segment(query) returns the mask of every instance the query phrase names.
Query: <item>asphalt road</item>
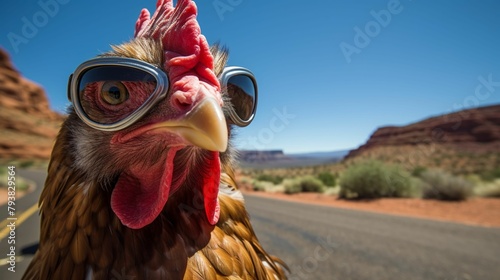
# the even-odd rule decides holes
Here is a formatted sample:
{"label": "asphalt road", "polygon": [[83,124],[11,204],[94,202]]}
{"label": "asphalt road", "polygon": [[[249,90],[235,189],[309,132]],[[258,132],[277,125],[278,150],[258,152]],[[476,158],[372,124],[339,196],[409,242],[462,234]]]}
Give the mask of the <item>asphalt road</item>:
{"label": "asphalt road", "polygon": [[[485,228],[441,222],[317,206],[246,196],[247,207],[257,234],[266,249],[286,261],[292,269],[290,279],[395,279],[399,280],[428,279],[450,280],[473,279],[496,280],[500,279],[500,229]],[[39,232],[39,221],[37,211],[16,225],[16,273],[8,271],[9,264],[5,263],[9,248],[8,237],[0,239],[0,279],[19,279],[31,259],[32,245],[37,243]],[[37,202],[42,187],[38,187],[36,191],[16,201],[16,216],[20,217]],[[18,171],[21,176],[34,180],[39,186],[43,186],[45,176],[44,172],[26,171]],[[7,218],[7,207],[3,205],[0,209],[0,223]]]}
{"label": "asphalt road", "polygon": [[288,263],[292,271],[291,279],[340,279],[427,280],[431,279],[448,280],[476,279],[487,280],[500,280],[500,229],[483,228],[450,223],[433,221],[317,206],[246,196],[246,202],[256,231],[265,248],[272,253],[279,256]]}

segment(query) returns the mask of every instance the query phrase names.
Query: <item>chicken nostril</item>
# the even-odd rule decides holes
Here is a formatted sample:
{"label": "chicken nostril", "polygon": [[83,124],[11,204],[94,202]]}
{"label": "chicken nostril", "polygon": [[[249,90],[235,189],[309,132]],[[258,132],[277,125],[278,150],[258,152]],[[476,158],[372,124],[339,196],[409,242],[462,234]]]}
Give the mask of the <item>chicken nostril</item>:
{"label": "chicken nostril", "polygon": [[189,110],[193,103],[193,96],[182,92],[176,92],[172,97],[172,105],[177,108],[181,110]]}
{"label": "chicken nostril", "polygon": [[180,99],[177,99],[174,101],[176,106],[177,107],[182,110],[185,110],[189,108],[191,104],[187,102],[179,100]]}

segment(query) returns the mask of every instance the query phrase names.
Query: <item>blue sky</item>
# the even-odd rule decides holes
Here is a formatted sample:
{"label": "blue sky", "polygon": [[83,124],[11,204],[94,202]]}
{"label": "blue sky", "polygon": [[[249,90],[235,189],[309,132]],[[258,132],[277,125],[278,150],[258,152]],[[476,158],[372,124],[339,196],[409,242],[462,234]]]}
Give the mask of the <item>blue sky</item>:
{"label": "blue sky", "polygon": [[[237,146],[246,149],[284,149],[287,153],[336,150],[354,148],[364,143],[377,127],[388,125],[403,125],[436,115],[467,108],[500,103],[500,1],[450,0],[446,1],[414,0],[313,1],[211,0],[197,2],[199,13],[198,19],[203,33],[211,43],[219,41],[230,48],[230,64],[248,67],[257,77],[260,93],[258,112],[255,120],[248,128],[238,129]],[[66,98],[66,85],[69,74],[82,62],[101,52],[109,50],[109,45],[128,41],[132,36],[136,19],[142,7],[154,11],[155,1],[133,1],[22,0],[1,2],[0,45],[10,53],[17,68],[28,78],[42,85],[46,90],[53,109],[63,112],[68,105]]]}

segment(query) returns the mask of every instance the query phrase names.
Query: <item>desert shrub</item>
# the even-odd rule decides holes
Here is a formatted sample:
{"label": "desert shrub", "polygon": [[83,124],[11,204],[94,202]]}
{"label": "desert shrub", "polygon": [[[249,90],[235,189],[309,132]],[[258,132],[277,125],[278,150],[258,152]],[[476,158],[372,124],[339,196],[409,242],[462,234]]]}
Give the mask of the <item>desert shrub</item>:
{"label": "desert shrub", "polygon": [[268,174],[262,174],[257,177],[257,180],[262,181],[270,182],[276,185],[277,184],[279,184],[283,182],[283,177],[279,176],[272,175]]}
{"label": "desert shrub", "polygon": [[19,164],[20,168],[27,168],[35,166],[36,163],[33,161],[26,160],[28,161],[23,161]]}
{"label": "desert shrub", "polygon": [[387,165],[377,161],[367,161],[369,162],[359,163],[351,166],[341,175],[340,182],[341,187],[339,197],[349,199],[370,199],[386,197],[407,197],[411,195],[412,187],[411,176],[406,172],[397,166]]}
{"label": "desert shrub", "polygon": [[287,194],[291,194],[300,193],[301,191],[301,187],[297,179],[287,179],[283,181],[284,188],[284,192]]}
{"label": "desert shrub", "polygon": [[336,184],[336,179],[334,175],[332,173],[328,172],[322,172],[317,175],[318,179],[326,186],[335,186]]}
{"label": "desert shrub", "polygon": [[471,183],[471,184],[475,186],[479,185],[483,183],[483,181],[480,176],[481,175],[475,174],[468,174],[463,178],[465,179]]}
{"label": "desert shrub", "polygon": [[485,183],[481,184],[474,189],[475,194],[482,197],[493,198],[500,198],[500,179],[498,179],[493,182]]}
{"label": "desert shrub", "polygon": [[283,185],[282,184],[278,185],[274,185],[272,182],[262,181],[258,181],[254,180],[252,184],[252,189],[255,191],[265,192],[272,193],[283,193],[285,190]]}
{"label": "desert shrub", "polygon": [[284,187],[285,193],[290,194],[302,192],[323,192],[325,188],[322,182],[318,179],[314,177],[310,176],[304,176],[306,177],[301,177],[293,179],[285,180],[283,184],[284,184]]}
{"label": "desert shrub", "polygon": [[482,175],[477,174],[470,174],[465,177],[474,187],[473,190],[473,195],[481,197],[494,198],[500,198],[500,178],[491,180],[484,180]]}
{"label": "desert shrub", "polygon": [[485,181],[491,182],[498,178],[500,178],[500,167],[498,167],[496,168],[491,170],[485,171],[480,174],[482,180],[483,179]]}
{"label": "desert shrub", "polygon": [[486,191],[482,194],[483,197],[494,198],[500,198],[500,187],[494,187],[496,188],[492,188]]}
{"label": "desert shrub", "polygon": [[262,181],[257,181],[257,180],[253,182],[253,190],[256,191],[266,191],[274,185],[272,182]]}
{"label": "desert shrub", "polygon": [[299,182],[301,189],[302,192],[323,192],[324,190],[324,186],[322,182],[318,179],[314,177],[310,176],[306,176],[299,179]]}
{"label": "desert shrub", "polygon": [[326,195],[331,196],[338,196],[340,191],[340,186],[337,186],[333,187],[329,187],[325,188],[325,189],[323,193]]}
{"label": "desert shrub", "polygon": [[411,174],[412,176],[419,177],[427,170],[427,168],[422,166],[417,166],[412,170]]}
{"label": "desert shrub", "polygon": [[422,188],[422,194],[424,199],[433,199],[449,201],[460,201],[465,200],[472,194],[473,186],[470,182],[466,180],[441,171],[434,170],[430,170],[423,173],[421,179],[423,183]]}

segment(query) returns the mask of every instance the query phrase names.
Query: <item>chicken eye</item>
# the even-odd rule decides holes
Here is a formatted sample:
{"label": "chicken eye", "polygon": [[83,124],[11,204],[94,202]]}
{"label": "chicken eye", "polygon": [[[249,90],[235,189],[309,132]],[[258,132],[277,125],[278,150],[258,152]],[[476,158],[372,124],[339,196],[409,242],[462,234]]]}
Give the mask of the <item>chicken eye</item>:
{"label": "chicken eye", "polygon": [[124,102],[129,99],[129,94],[125,86],[121,82],[117,81],[107,81],[102,85],[100,95],[102,100],[108,104],[111,105],[118,105]]}

